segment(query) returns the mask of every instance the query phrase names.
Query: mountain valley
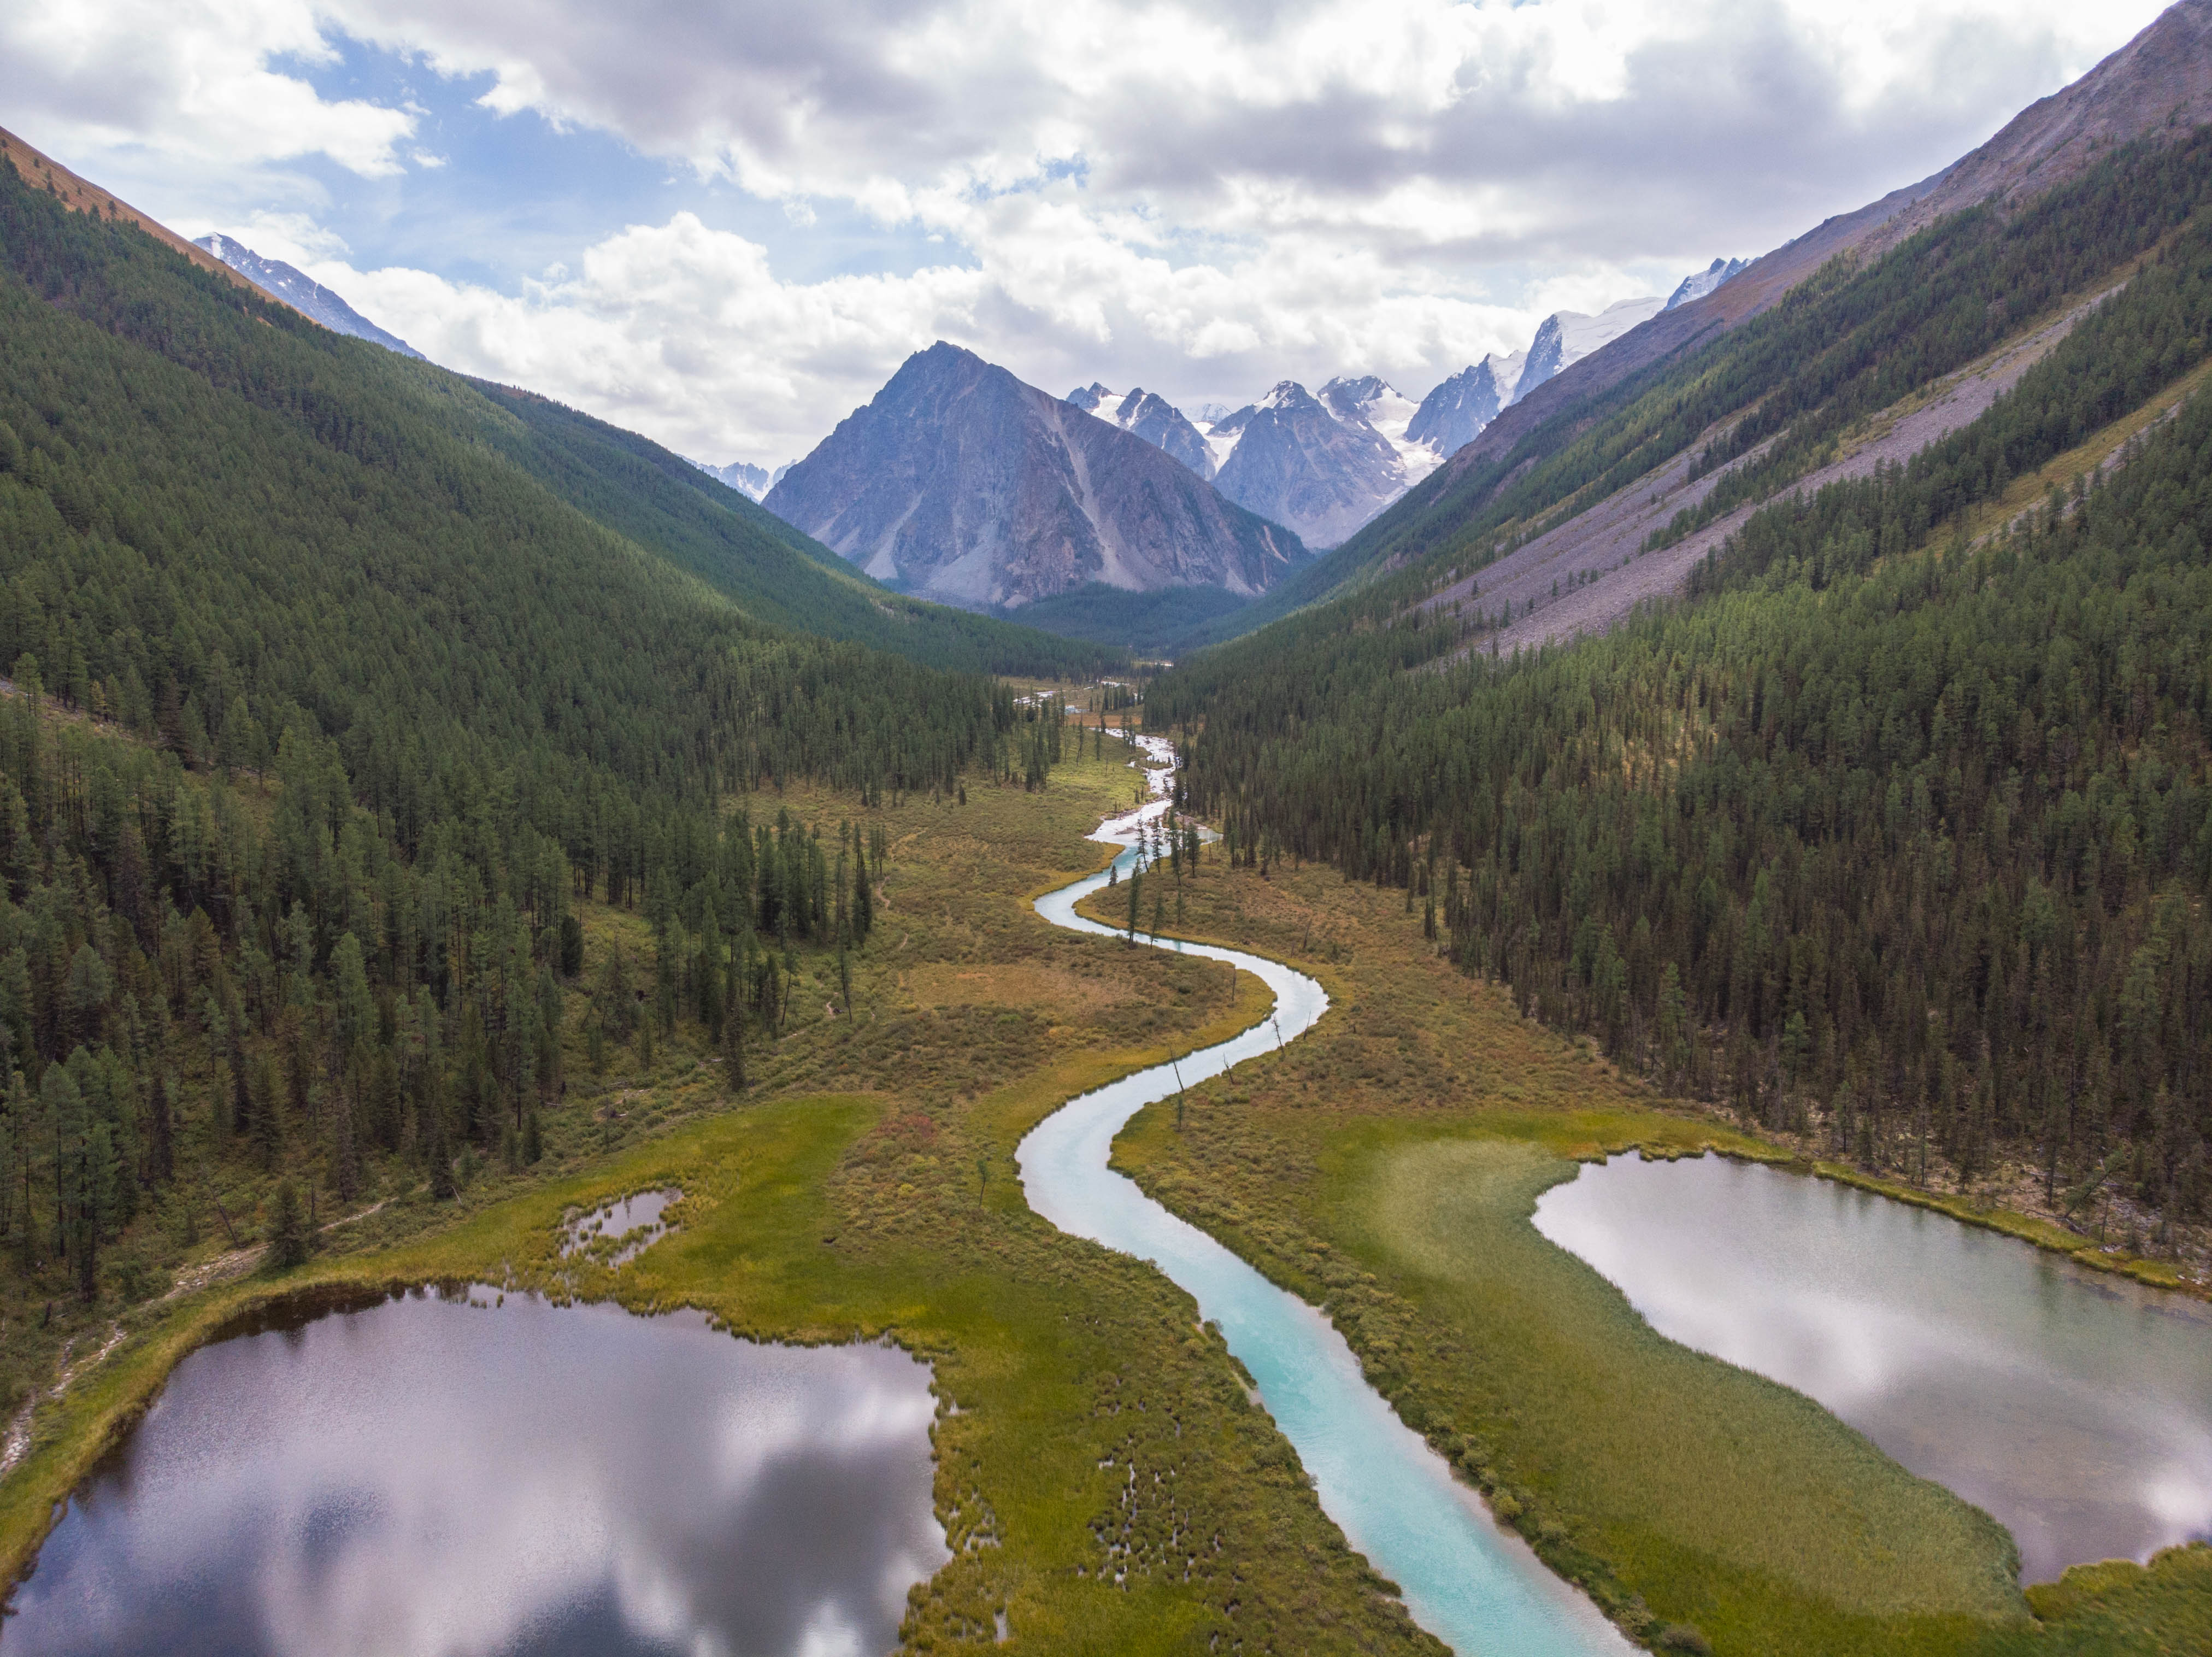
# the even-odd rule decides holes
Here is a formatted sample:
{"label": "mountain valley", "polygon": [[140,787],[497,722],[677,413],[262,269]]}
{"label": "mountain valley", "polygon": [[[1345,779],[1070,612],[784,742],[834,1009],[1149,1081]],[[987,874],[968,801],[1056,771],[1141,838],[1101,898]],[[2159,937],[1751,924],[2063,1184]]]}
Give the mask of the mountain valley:
{"label": "mountain valley", "polygon": [[[1662,45],[1612,18],[1626,88],[1558,92],[1556,12],[1434,20],[1094,9],[955,11],[670,26],[499,9],[250,57],[278,123],[189,125],[190,191],[144,143],[93,151],[178,226],[313,224],[386,272],[403,241],[445,235],[441,259],[392,321],[438,350],[543,364],[556,395],[428,361],[302,272],[217,232],[191,240],[0,131],[0,1438],[1,1651],[285,1657],[312,1651],[1061,1653],[1191,1657],[2157,1657],[2212,1648],[2212,2],[2160,13],[2057,90],[2061,30],[1934,5],[1914,26],[1760,16]],[[1845,85],[1820,31],[1895,58],[1871,82],[1901,129],[1853,154],[1807,112]],[[1958,160],[1747,259],[1785,231],[1742,205],[1791,167],[1868,196],[1992,132]],[[156,99],[143,58],[88,45],[96,97],[32,55],[35,30],[6,38],[92,122]],[[302,109],[349,136],[298,163]],[[549,1361],[556,1326],[602,1343]]]}

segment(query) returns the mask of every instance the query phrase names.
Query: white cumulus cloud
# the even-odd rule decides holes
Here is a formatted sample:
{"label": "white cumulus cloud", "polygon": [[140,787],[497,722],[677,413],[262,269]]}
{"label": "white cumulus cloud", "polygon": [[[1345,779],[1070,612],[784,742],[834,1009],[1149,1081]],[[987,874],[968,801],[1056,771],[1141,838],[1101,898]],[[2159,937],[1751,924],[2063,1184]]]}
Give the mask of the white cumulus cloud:
{"label": "white cumulus cloud", "polygon": [[[1414,393],[1486,350],[1523,345],[1541,315],[1656,290],[1717,254],[1753,253],[1948,161],[2148,21],[2156,0],[1543,0],[1520,5],[1421,0],[864,0],[830,8],[708,0],[262,0],[159,6],[140,0],[33,0],[0,15],[0,94],[32,137],[85,171],[118,168],[149,208],[201,228],[252,222],[375,320],[450,366],[532,386],[708,459],[775,462],[804,451],[917,348],[951,337],[1056,392],[1090,380],[1238,401],[1280,377],[1379,371]],[[392,52],[506,118],[611,135],[639,154],[781,205],[770,245],[712,228],[688,211],[579,238],[557,266],[501,288],[412,268],[356,268],[318,225],[319,188],[292,161],[311,156],[365,177],[434,166],[412,107],[319,96],[301,73],[349,39]],[[943,255],[941,263],[899,274],[795,280],[777,271],[778,238],[823,235],[832,214]]]}

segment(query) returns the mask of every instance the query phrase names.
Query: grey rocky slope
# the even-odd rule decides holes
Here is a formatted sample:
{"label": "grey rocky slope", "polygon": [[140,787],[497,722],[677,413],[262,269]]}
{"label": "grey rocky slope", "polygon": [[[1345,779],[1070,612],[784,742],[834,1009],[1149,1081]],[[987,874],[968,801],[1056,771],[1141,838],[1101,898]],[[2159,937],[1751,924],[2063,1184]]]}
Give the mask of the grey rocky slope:
{"label": "grey rocky slope", "polygon": [[194,243],[273,296],[283,301],[334,332],[368,340],[404,356],[421,359],[422,353],[361,315],[343,298],[285,262],[265,259],[228,235],[217,233],[197,239]]}
{"label": "grey rocky slope", "polygon": [[[1561,391],[1581,375],[1594,391],[1692,342],[1759,313],[1838,253],[1850,249],[1869,260],[1943,215],[1992,200],[2006,210],[2080,177],[2092,162],[2124,142],[2180,138],[2212,118],[2212,0],[2183,0],[2072,86],[2030,107],[1987,143],[1940,174],[1819,228],[1746,267],[1741,274],[1629,334],[1558,383]],[[1513,618],[1478,647],[1505,652],[1608,630],[1644,600],[1679,591],[1691,569],[1770,498],[1754,498],[1662,551],[1644,551],[1646,539],[1754,454],[1692,479],[1690,463],[1711,432],[1665,463],[1474,574],[1442,588],[1424,602],[1428,608],[1459,604]],[[2108,295],[2101,293],[2012,339],[1972,365],[1867,423],[1867,431],[1823,467],[1780,487],[1810,494],[1826,483],[1869,475],[1878,465],[1899,465],[1980,415]],[[1445,473],[1500,451],[1547,411],[1543,396],[1501,419],[1444,469]]]}
{"label": "grey rocky slope", "polygon": [[770,490],[763,505],[884,582],[931,598],[982,608],[1012,607],[1095,582],[1135,592],[1208,585],[1248,597],[1262,592],[1310,557],[1298,537],[1227,500],[1188,468],[1152,443],[1024,382],[964,350],[941,341],[909,358],[868,405],[856,411]]}
{"label": "grey rocky slope", "polygon": [[1096,382],[1070,393],[1066,401],[1158,448],[1203,478],[1212,481],[1216,471],[1213,458],[1198,429],[1180,411],[1158,394],[1137,388],[1119,394]]}

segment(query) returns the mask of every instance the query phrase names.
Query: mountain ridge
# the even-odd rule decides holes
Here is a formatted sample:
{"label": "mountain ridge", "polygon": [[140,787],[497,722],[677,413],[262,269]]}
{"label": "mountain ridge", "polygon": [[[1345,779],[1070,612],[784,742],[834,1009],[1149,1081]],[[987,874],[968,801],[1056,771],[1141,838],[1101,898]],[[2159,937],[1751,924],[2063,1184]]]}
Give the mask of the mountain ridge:
{"label": "mountain ridge", "polygon": [[421,358],[422,354],[360,314],[347,301],[289,264],[264,257],[229,235],[218,232],[195,240],[192,245],[202,248],[270,295],[336,332],[362,338],[406,356]]}
{"label": "mountain ridge", "polygon": [[1266,589],[1309,556],[1295,534],[1238,506],[1155,444],[1030,385],[963,348],[941,341],[910,356],[870,403],[856,410],[771,490],[763,505],[875,576],[904,590],[981,609],[1009,609],[1093,582],[1127,591],[1211,585],[1246,598]]}
{"label": "mountain ridge", "polygon": [[108,191],[84,179],[8,130],[0,127],[0,159],[13,166],[25,182],[48,193],[69,210],[93,214],[138,229],[204,271],[221,277],[227,282],[296,309],[280,295],[269,295],[250,279],[155,219],[125,204]]}

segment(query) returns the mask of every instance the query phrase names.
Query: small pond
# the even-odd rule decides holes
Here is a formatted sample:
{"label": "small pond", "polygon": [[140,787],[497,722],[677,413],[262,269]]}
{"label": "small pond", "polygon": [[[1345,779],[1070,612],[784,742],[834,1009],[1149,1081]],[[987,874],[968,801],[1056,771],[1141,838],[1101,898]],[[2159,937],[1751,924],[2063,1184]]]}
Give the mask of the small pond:
{"label": "small pond", "polygon": [[583,1255],[600,1259],[611,1267],[620,1267],[667,1234],[672,1228],[662,1218],[666,1209],[683,1197],[679,1189],[661,1188],[635,1194],[591,1210],[570,1210],[562,1222],[560,1255],[564,1259]]}
{"label": "small pond", "polygon": [[0,1626],[3,1653],[319,1657],[568,1657],[568,1654],[876,1654],[894,1646],[908,1589],[949,1557],[933,1508],[928,1368],[886,1345],[806,1349],[757,1345],[712,1329],[696,1313],[643,1319],[611,1306],[567,1307],[477,1288],[470,1297],[422,1290],[350,1310],[263,1322],[187,1356],[146,1417],[77,1493]]}
{"label": "small pond", "polygon": [[1711,1156],[1668,1163],[1618,1157],[1546,1192],[1536,1205],[1536,1228],[1611,1280],[1659,1333],[1808,1393],[1911,1471],[1940,1483],[1995,1516],[2017,1539],[2026,1582],[2054,1579],[2069,1564],[2121,1556],[2142,1560],[2162,1546],[2212,1535],[2212,1306],[2103,1273],[1947,1216],[1829,1181]]}

